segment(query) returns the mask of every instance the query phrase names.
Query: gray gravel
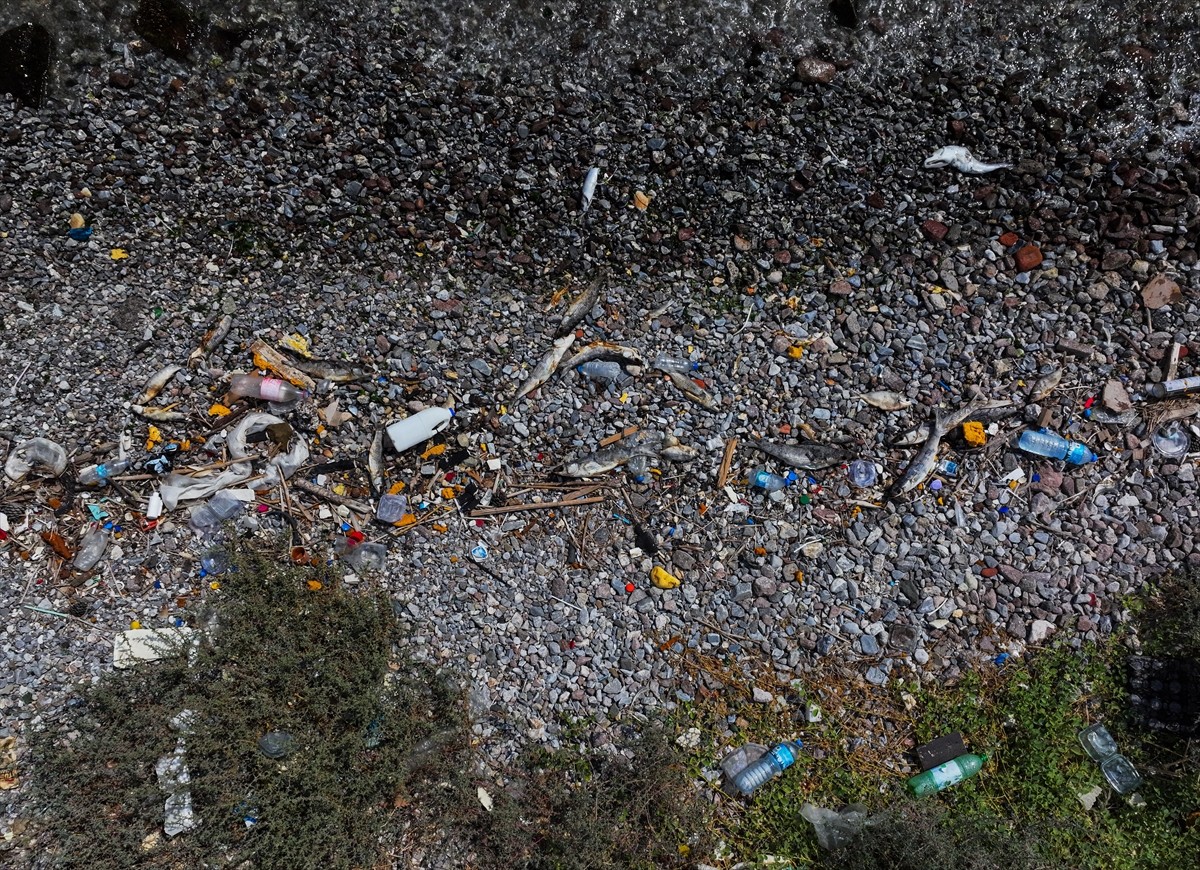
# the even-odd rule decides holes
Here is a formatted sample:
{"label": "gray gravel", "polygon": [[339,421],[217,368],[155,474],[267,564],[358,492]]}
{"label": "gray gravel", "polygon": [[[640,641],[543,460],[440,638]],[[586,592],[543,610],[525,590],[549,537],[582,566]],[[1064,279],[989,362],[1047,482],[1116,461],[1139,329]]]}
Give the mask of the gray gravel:
{"label": "gray gravel", "polygon": [[[375,18],[302,38],[249,40],[226,63],[189,66],[119,48],[39,112],[0,106],[0,352],[4,450],[33,435],[63,443],[77,468],[110,456],[124,434],[139,457],[148,428],[129,408],[148,377],[170,362],[183,363],[218,315],[234,314],[233,329],[202,366],[178,376],[156,402],[195,412],[195,423],[162,425],[168,438],[200,434],[226,371],[248,370],[250,341],[303,333],[320,357],[363,368],[371,379],[355,386],[322,384],[315,400],[286,415],[319,458],[361,458],[379,426],[429,404],[456,403],[450,442],[468,453],[459,466],[512,494],[629,425],[671,434],[700,453],[637,484],[612,471],[606,503],[471,522],[453,511],[390,542],[385,585],[407,630],[412,654],[461,671],[478,714],[477,733],[499,762],[531,740],[555,743],[563,722],[591,718],[599,746],[616,720],[670,708],[699,689],[678,663],[684,648],[746,664],[766,658],[785,684],[822,656],[838,657],[876,685],[909,673],[944,681],[979,659],[1062,637],[1076,645],[1114,630],[1126,594],[1161,573],[1198,560],[1194,457],[1165,461],[1149,445],[1149,425],[1162,406],[1139,400],[1145,384],[1162,380],[1172,341],[1186,346],[1179,374],[1195,372],[1200,214],[1196,100],[1164,90],[1148,116],[1064,110],[987,53],[855,65],[842,36],[817,48],[842,69],[830,85],[797,79],[798,46],[765,37],[745,60],[699,77],[661,63],[585,68],[472,68],[385,3]],[[37,533],[49,527],[76,542],[87,517],[82,496],[57,518],[46,504],[55,484],[4,484],[0,504],[16,534],[0,547],[0,735],[22,734],[61,710],[71,687],[109,667],[113,631],[173,623],[181,596],[193,603],[211,593],[194,560],[199,548],[180,509],[146,535],[135,518],[151,490],[140,480],[102,507],[125,528],[91,583],[69,585]],[[1024,405],[1031,383],[1057,366],[1065,375],[1050,397],[997,426],[986,451],[954,452],[961,474],[894,502],[877,490],[852,491],[841,468],[824,470],[773,499],[746,488],[751,470],[788,471],[742,446],[729,476],[733,500],[715,484],[726,439],[806,433],[878,462],[886,486],[916,450],[889,447],[896,436],[978,393]],[[605,285],[576,342],[603,340],[693,359],[721,407],[706,412],[649,371],[611,391],[567,371],[517,403],[511,398],[553,341],[553,292],[576,293],[599,275]],[[1079,469],[1019,454],[1010,442],[1042,412],[1101,457]],[[1139,420],[1124,429],[1084,417],[1084,402],[1115,377],[1133,394]],[[927,155],[948,142],[1016,168],[979,178],[921,167]],[[311,550],[323,552],[337,532],[336,513],[291,488]],[[424,493],[437,458],[389,457],[389,477]],[[1179,282],[1181,302],[1149,312],[1138,291],[1157,274]],[[913,406],[886,414],[856,397],[880,388],[902,393]],[[353,419],[318,436],[316,411],[335,397]],[[579,213],[581,183],[592,165],[601,173],[591,210]],[[663,549],[656,557],[638,550],[630,518],[639,521]],[[683,582],[671,591],[650,585],[650,567],[662,564]],[[95,229],[86,243],[65,236],[73,211]],[[1045,259],[1022,272],[1016,254],[1035,244]],[[37,614],[23,604],[63,611],[82,604],[80,620]],[[13,818],[20,792],[0,795]]]}

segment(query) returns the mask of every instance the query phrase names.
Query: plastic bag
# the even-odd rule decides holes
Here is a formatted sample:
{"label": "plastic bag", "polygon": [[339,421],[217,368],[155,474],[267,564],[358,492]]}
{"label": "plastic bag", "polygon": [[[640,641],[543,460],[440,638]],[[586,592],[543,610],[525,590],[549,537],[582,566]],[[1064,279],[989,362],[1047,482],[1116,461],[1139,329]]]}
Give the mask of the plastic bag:
{"label": "plastic bag", "polygon": [[861,804],[852,804],[838,811],[820,807],[806,802],[801,809],[801,815],[813,824],[819,846],[824,850],[832,851],[845,847],[859,834],[867,820],[866,807]]}
{"label": "plastic bag", "polygon": [[5,475],[14,481],[20,481],[34,466],[49,470],[52,476],[57,477],[66,470],[67,456],[63,446],[44,438],[32,438],[20,444],[12,450],[5,464]]}

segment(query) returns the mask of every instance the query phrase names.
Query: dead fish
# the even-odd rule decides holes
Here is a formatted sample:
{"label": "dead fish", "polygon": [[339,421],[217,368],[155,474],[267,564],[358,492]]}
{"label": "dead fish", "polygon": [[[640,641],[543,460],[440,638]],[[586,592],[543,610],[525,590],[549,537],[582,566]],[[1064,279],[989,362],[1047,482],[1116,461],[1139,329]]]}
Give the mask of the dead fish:
{"label": "dead fish", "polygon": [[892,442],[892,446],[903,447],[913,447],[923,443],[929,436],[932,426],[928,423],[922,423],[916,427],[907,431]]}
{"label": "dead fish", "polygon": [[677,372],[667,372],[667,376],[675,387],[681,391],[685,396],[705,409],[712,411],[719,407],[719,401],[710,393],[690,378]]}
{"label": "dead fish", "polygon": [[566,361],[562,368],[569,370],[590,361],[600,359],[608,359],[615,360],[632,365],[645,366],[645,359],[641,352],[635,348],[602,341],[597,341],[589,344]]}
{"label": "dead fish", "polygon": [[130,407],[134,412],[146,419],[156,422],[172,422],[188,420],[191,416],[185,413],[172,410],[178,403],[163,407],[153,407],[140,404],[134,404]]}
{"label": "dead fish", "polygon": [[545,383],[557,368],[563,357],[575,340],[575,336],[573,332],[556,340],[553,346],[537,365],[530,376],[516,393],[515,400],[520,399]]}
{"label": "dead fish", "polygon": [[815,443],[783,444],[760,440],[752,440],[748,442],[757,450],[791,467],[802,470],[818,470],[842,464],[850,458],[849,452],[840,447]]}
{"label": "dead fish", "polygon": [[194,368],[204,357],[215,349],[226,337],[232,325],[233,317],[227,314],[214,324],[204,336],[198,348],[189,355],[188,366]]}
{"label": "dead fish", "polygon": [[858,396],[872,406],[885,411],[898,411],[909,407],[913,404],[898,392],[880,390],[866,393]]}
{"label": "dead fish", "polygon": [[324,380],[333,383],[348,383],[366,378],[367,374],[361,370],[334,363],[330,361],[316,360],[295,360],[293,366],[316,380]]}
{"label": "dead fish", "polygon": [[561,336],[574,329],[577,324],[592,310],[599,298],[601,286],[601,279],[594,279],[583,292],[573,299],[562,316],[556,330],[556,335]]}
{"label": "dead fish", "polygon": [[700,454],[696,447],[678,444],[669,446],[665,446],[659,453],[660,457],[673,462],[685,462],[694,459]]}
{"label": "dead fish", "polygon": [[1061,381],[1063,376],[1063,370],[1060,366],[1050,373],[1039,378],[1032,386],[1029,393],[1029,402],[1034,403],[1039,402],[1050,394],[1058,385]]}
{"label": "dead fish", "polygon": [[894,481],[887,493],[889,498],[895,498],[908,492],[920,485],[930,476],[937,463],[937,457],[942,437],[952,426],[947,429],[947,422],[940,413],[935,411],[935,416],[928,435],[923,445],[914,458],[909,462],[901,476]]}
{"label": "dead fish", "polygon": [[157,396],[170,381],[183,367],[178,365],[169,365],[150,378],[146,383],[142,392],[136,400],[137,404],[144,405]]}
{"label": "dead fish", "polygon": [[614,470],[629,461],[631,454],[630,447],[623,442],[618,442],[567,464],[561,473],[566,476],[579,478],[595,476]]}
{"label": "dead fish", "polygon": [[[1001,402],[984,405],[974,405],[969,407],[960,420],[956,423],[950,418],[952,424],[947,432],[955,426],[970,420],[977,421],[986,425],[1014,415],[1020,410],[1009,402]],[[927,422],[914,427],[892,441],[892,446],[899,447],[912,447],[920,445],[926,441],[932,430],[931,424]],[[956,417],[963,412],[956,412]]]}
{"label": "dead fish", "polygon": [[590,207],[593,198],[599,175],[599,169],[593,166],[586,174],[582,189],[581,200],[581,211],[586,214]]}
{"label": "dead fish", "polygon": [[381,428],[377,430],[369,449],[367,459],[367,463],[370,481],[373,491],[377,493],[382,492],[384,483],[383,442],[385,430]]}

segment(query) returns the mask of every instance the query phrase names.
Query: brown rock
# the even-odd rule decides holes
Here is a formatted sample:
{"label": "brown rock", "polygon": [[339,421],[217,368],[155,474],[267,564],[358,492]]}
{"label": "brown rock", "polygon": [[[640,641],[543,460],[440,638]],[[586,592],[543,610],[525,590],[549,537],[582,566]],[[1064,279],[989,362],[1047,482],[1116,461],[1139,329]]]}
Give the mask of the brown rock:
{"label": "brown rock", "polygon": [[1033,269],[1040,265],[1043,261],[1043,254],[1036,245],[1028,244],[1018,250],[1015,256],[1016,265],[1019,271],[1025,272]]}
{"label": "brown rock", "polygon": [[943,223],[932,219],[928,219],[922,223],[921,228],[922,233],[930,240],[939,242],[944,240],[950,229]]}
{"label": "brown rock", "polygon": [[829,295],[847,297],[853,294],[853,286],[844,280],[839,280],[832,283],[829,289]]}
{"label": "brown rock", "polygon": [[1117,249],[1107,252],[1102,259],[1101,268],[1104,271],[1116,271],[1129,265],[1132,261],[1132,255],[1129,251]]}
{"label": "brown rock", "polygon": [[134,80],[132,75],[128,72],[121,70],[115,70],[110,73],[109,80],[109,84],[117,88],[126,89],[132,86]]}
{"label": "brown rock", "polygon": [[1105,384],[1102,394],[1102,404],[1112,412],[1119,414],[1132,409],[1132,402],[1126,389],[1119,380],[1111,379]]}
{"label": "brown rock", "polygon": [[1017,243],[1019,239],[1016,233],[1010,232],[1006,232],[999,237],[999,242],[1003,247],[1007,248],[1011,247]]}
{"label": "brown rock", "polygon": [[795,68],[797,78],[802,82],[828,84],[836,77],[837,69],[833,64],[815,57],[806,56],[797,60]]}
{"label": "brown rock", "polygon": [[739,235],[735,235],[733,238],[733,244],[736,250],[740,252],[746,252],[750,250],[753,244],[747,239]]}
{"label": "brown rock", "polygon": [[878,191],[874,191],[867,196],[866,203],[871,207],[877,209],[882,209],[886,207],[886,202],[882,194]]}
{"label": "brown rock", "polygon": [[1161,274],[1151,279],[1143,288],[1141,292],[1143,303],[1148,309],[1155,310],[1170,304],[1178,303],[1182,298],[1182,292],[1179,284]]}

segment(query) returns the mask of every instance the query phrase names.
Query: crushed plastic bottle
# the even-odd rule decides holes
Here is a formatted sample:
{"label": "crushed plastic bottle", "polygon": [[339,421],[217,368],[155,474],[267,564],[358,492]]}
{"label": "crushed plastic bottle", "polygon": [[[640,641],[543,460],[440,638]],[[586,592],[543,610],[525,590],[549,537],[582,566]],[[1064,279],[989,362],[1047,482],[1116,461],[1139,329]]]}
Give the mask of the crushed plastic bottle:
{"label": "crushed plastic bottle", "polygon": [[614,361],[594,360],[582,364],[576,367],[577,371],[586,378],[605,384],[617,384],[628,378],[620,363]]}
{"label": "crushed plastic bottle", "polygon": [[636,454],[631,456],[625,465],[626,472],[633,478],[635,482],[643,483],[647,478],[650,462],[650,456],[642,454]]}
{"label": "crushed plastic bottle", "polygon": [[112,536],[112,530],[107,527],[96,527],[85,535],[81,540],[74,559],[70,565],[77,571],[89,571],[99,562],[108,546]]}
{"label": "crushed plastic bottle", "polygon": [[930,795],[954,785],[977,774],[988,759],[987,754],[977,755],[967,753],[910,778],[907,782],[907,788],[913,795],[920,796]]}
{"label": "crushed plastic bottle", "polygon": [[394,494],[385,494],[380,497],[376,513],[376,519],[381,522],[391,524],[399,522],[408,510],[408,500],[406,496]]}
{"label": "crushed plastic bottle", "polygon": [[685,358],[676,357],[660,352],[651,363],[652,368],[668,373],[672,372],[685,375],[699,368],[699,363]]}
{"label": "crushed plastic bottle", "polygon": [[852,485],[858,488],[868,488],[876,484],[878,477],[877,470],[874,463],[866,460],[857,459],[850,462],[847,467],[847,476]]}
{"label": "crushed plastic bottle", "polygon": [[762,490],[768,493],[773,493],[793,484],[798,478],[794,472],[788,472],[788,476],[780,476],[761,469],[758,469],[751,473],[749,480],[751,486]]}
{"label": "crushed plastic bottle", "polygon": [[20,444],[13,449],[7,458],[4,469],[6,476],[15,481],[19,481],[35,467],[49,471],[51,476],[58,477],[65,471],[67,463],[67,454],[62,446],[46,438],[32,438]]}
{"label": "crushed plastic bottle", "polygon": [[1043,431],[1027,430],[1019,437],[1018,445],[1020,449],[1029,453],[1046,457],[1064,460],[1069,463],[1079,465],[1096,462],[1098,457],[1084,444],[1071,441],[1053,433]]}
{"label": "crushed plastic bottle", "polygon": [[387,551],[383,544],[363,542],[351,548],[342,556],[342,560],[356,572],[374,572],[383,570],[386,565]]}
{"label": "crushed plastic bottle", "polygon": [[744,768],[732,778],[732,786],[744,796],[749,796],[768,781],[781,774],[796,762],[803,743],[798,740],[781,742],[772,747],[760,758]]}
{"label": "crushed plastic bottle", "polygon": [[228,570],[231,564],[228,553],[224,547],[216,546],[204,551],[200,557],[200,564],[203,576],[219,575]]}
{"label": "crushed plastic bottle", "polygon": [[127,459],[120,459],[114,462],[98,464],[89,467],[80,472],[78,481],[81,486],[106,486],[110,478],[123,473],[132,466],[132,462]]}
{"label": "crushed plastic bottle", "polygon": [[404,419],[391,424],[385,429],[396,453],[400,453],[426,441],[447,428],[454,415],[453,408],[432,407],[423,410]]}
{"label": "crushed plastic bottle", "polygon": [[281,379],[270,378],[249,374],[236,374],[231,379],[229,392],[233,395],[263,399],[270,402],[285,403],[293,402],[307,397],[308,393]]}
{"label": "crushed plastic bottle", "polygon": [[193,530],[202,533],[209,533],[226,521],[240,514],[244,509],[245,503],[228,492],[223,491],[215,494],[204,504],[195,509],[192,514],[189,523]]}

